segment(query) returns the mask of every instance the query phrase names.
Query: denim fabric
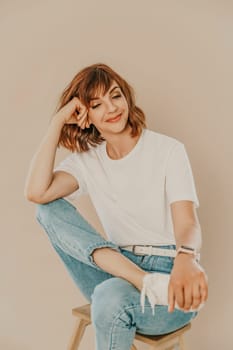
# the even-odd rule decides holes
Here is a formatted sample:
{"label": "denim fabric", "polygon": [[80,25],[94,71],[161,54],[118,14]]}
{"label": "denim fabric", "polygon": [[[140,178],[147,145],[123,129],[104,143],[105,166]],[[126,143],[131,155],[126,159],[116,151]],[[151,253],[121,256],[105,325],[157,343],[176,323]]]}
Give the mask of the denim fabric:
{"label": "denim fabric", "polygon": [[[190,320],[197,316],[198,312],[185,312],[175,309],[173,313],[168,313],[167,306],[156,305],[155,310],[155,314],[153,317],[150,305],[146,297],[145,304],[145,313],[141,313],[140,296],[140,291],[129,282],[124,279],[114,276],[104,271],[95,264],[91,255],[95,248],[108,247],[116,250],[121,253],[145,271],[154,272],[170,273],[173,266],[173,262],[174,258],[154,255],[149,256],[137,255],[131,252],[124,250],[112,242],[104,239],[85,219],[71,203],[62,198],[46,204],[38,204],[37,209],[36,218],[47,234],[50,241],[53,247],[62,260],[68,272],[79,289],[86,298],[91,304],[91,312],[92,322],[95,329],[96,345],[96,350],[130,350],[136,332],[143,334],[158,335],[169,333],[181,327],[190,322]],[[173,245],[166,245],[162,248],[170,249],[176,247]]]}

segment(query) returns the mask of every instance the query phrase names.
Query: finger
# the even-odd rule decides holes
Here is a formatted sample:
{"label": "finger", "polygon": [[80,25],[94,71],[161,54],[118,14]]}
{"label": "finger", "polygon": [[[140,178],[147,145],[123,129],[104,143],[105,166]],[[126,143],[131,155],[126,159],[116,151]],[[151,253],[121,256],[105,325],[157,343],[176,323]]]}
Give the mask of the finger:
{"label": "finger", "polygon": [[87,111],[85,110],[81,112],[77,112],[76,110],[76,116],[77,120],[81,120],[87,115]]}
{"label": "finger", "polygon": [[178,305],[182,310],[184,306],[184,290],[183,286],[177,286],[175,290],[175,298]]}
{"label": "finger", "polygon": [[199,283],[195,283],[193,286],[193,291],[192,289],[193,296],[192,309],[194,309],[194,310],[198,308],[201,302],[201,292]]}
{"label": "finger", "polygon": [[77,97],[74,97],[73,99],[68,102],[65,106],[66,109],[67,107],[67,113],[69,110],[69,113],[75,114],[79,113],[79,114],[84,112],[82,111],[84,111],[86,107],[83,105],[81,103]]}
{"label": "finger", "polygon": [[208,286],[206,282],[204,280],[200,285],[201,303],[202,301],[203,303],[207,300],[208,296]]}
{"label": "finger", "polygon": [[81,125],[82,124],[84,120],[86,120],[87,115],[87,111],[83,112],[85,113],[79,114],[76,116],[77,122]]}
{"label": "finger", "polygon": [[86,128],[90,128],[90,123],[88,119],[86,122]]}
{"label": "finger", "polygon": [[193,301],[192,288],[191,284],[189,283],[186,287],[185,285],[184,292],[184,310],[188,311],[191,307]]}
{"label": "finger", "polygon": [[171,283],[169,283],[168,290],[168,312],[172,312],[174,311],[175,301],[175,297],[173,288]]}
{"label": "finger", "polygon": [[83,129],[85,129],[86,128],[88,124],[87,115],[85,115],[78,123],[79,126]]}
{"label": "finger", "polygon": [[75,111],[77,107],[77,99],[75,96],[74,98],[68,101],[68,103],[66,103],[63,107],[66,111],[71,113]]}
{"label": "finger", "polygon": [[81,114],[88,109],[85,107],[87,106],[83,105],[77,98],[76,103],[76,110],[77,110],[79,114]]}

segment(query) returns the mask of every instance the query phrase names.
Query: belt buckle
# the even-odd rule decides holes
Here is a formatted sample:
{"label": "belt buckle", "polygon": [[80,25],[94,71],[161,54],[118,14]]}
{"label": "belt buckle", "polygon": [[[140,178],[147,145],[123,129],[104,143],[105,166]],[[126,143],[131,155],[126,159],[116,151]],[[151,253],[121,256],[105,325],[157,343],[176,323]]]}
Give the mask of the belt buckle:
{"label": "belt buckle", "polygon": [[136,253],[135,251],[135,247],[138,245],[133,245],[132,252],[137,255],[152,255],[152,252],[153,246],[142,246],[146,248],[147,252],[140,252]]}
{"label": "belt buckle", "polygon": [[135,249],[137,245],[133,245],[132,248],[133,246],[132,251],[135,255],[144,255],[144,253],[138,252],[140,253],[136,253],[135,250]]}

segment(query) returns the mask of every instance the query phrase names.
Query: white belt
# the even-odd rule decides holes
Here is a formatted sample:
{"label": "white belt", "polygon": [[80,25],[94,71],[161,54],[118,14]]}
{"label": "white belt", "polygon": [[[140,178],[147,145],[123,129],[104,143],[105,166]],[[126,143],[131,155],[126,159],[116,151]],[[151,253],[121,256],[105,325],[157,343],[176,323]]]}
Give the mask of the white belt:
{"label": "white belt", "polygon": [[176,257],[177,252],[176,249],[170,249],[160,248],[152,246],[146,246],[134,245],[131,245],[127,246],[121,246],[120,248],[124,250],[128,250],[128,251],[132,252],[137,255],[156,255],[163,256]]}

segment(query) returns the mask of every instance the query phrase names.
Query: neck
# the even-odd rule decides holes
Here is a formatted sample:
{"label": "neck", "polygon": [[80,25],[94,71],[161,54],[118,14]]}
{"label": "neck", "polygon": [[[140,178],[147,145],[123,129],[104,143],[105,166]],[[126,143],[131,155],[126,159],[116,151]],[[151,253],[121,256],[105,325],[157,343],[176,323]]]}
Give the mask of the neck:
{"label": "neck", "polygon": [[122,133],[109,136],[110,137],[105,137],[106,141],[106,150],[108,154],[109,157],[113,159],[118,159],[122,158],[128,154],[134,147],[139,139],[141,134],[137,136],[133,137],[130,135],[131,129],[129,125]]}

